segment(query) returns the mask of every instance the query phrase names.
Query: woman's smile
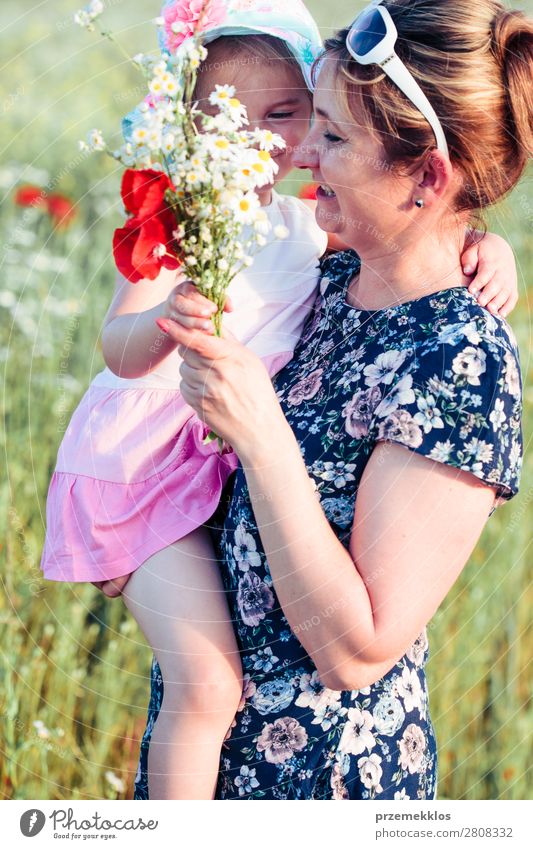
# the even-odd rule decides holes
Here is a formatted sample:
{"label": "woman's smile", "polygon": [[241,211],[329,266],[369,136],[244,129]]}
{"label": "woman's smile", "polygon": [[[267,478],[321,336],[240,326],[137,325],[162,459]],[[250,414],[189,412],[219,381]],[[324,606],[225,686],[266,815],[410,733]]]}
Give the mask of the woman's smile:
{"label": "woman's smile", "polygon": [[325,184],[320,184],[320,185],[317,191],[317,199],[328,201],[333,200],[331,199],[336,199],[337,196],[335,191]]}

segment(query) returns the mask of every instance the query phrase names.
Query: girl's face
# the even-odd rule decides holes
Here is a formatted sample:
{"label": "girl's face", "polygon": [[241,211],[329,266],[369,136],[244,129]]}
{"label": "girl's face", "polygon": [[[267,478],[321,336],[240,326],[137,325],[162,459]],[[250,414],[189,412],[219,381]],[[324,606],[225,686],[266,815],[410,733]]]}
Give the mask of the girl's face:
{"label": "girl's face", "polygon": [[[292,158],[295,148],[299,147],[308,132],[312,113],[312,98],[299,71],[282,60],[277,62],[260,60],[254,61],[252,57],[242,57],[240,61],[236,59],[227,63],[227,68],[216,74],[206,73],[200,77],[198,94],[200,107],[205,113],[215,114],[216,108],[210,106],[207,98],[216,85],[230,84],[236,87],[236,97],[246,106],[250,129],[267,129],[282,136],[286,143],[285,149],[272,151],[272,155],[279,167],[275,182],[281,181],[292,169]],[[265,186],[258,190],[258,195],[268,197],[273,186]]]}
{"label": "girl's face", "polygon": [[322,229],[338,235],[345,243],[361,252],[366,247],[372,249],[385,245],[405,224],[405,203],[412,189],[411,179],[400,177],[392,171],[381,145],[366,127],[347,117],[338,105],[335,95],[335,79],[330,61],[320,72],[314,99],[315,116],[313,125],[300,150],[296,152],[293,162],[296,167],[310,169],[316,182],[321,185],[317,193],[317,221]]}

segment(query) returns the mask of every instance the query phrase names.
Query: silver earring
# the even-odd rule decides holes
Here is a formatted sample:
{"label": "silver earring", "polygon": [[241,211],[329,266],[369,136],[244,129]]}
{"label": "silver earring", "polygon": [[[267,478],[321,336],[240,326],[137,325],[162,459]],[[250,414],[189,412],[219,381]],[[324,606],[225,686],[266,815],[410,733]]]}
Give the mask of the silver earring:
{"label": "silver earring", "polygon": [[419,198],[415,200],[415,206],[419,209],[420,209],[424,208],[425,204],[423,200]]}

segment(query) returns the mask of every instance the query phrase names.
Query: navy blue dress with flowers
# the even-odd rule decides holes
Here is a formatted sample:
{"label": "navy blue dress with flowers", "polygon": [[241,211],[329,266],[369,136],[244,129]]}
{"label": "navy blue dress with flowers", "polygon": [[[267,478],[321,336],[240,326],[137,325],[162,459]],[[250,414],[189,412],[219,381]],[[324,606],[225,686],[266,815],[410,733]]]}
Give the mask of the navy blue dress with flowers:
{"label": "navy blue dress with flowers", "polygon": [[[508,499],[517,492],[522,454],[521,421],[521,382],[516,344],[506,323],[483,310],[465,288],[453,288],[373,313],[358,310],[346,303],[346,291],[360,264],[355,252],[348,251],[324,260],[321,292],[291,362],[276,376],[275,385],[283,410],[298,439],[309,476],[331,526],[343,544],[348,547],[359,481],[377,441],[391,441],[437,462],[470,472]],[[214,536],[243,663],[244,691],[238,711],[222,749],[217,797],[223,799],[435,799],[436,790],[436,742],[429,714],[425,666],[428,656],[427,633],[423,632],[405,655],[381,680],[361,690],[337,692],[323,687],[313,663],[290,628],[278,602],[249,499],[245,476],[241,467],[236,472],[233,493]],[[154,661],[148,723],[142,745],[135,798],[148,799],[146,769],[150,733],[162,703],[163,681]]]}

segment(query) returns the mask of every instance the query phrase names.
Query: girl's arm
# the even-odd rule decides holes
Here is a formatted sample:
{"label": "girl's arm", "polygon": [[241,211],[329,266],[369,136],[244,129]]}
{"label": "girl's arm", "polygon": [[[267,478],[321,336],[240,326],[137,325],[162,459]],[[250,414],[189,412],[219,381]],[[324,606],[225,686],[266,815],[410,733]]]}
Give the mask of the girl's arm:
{"label": "girl's arm", "polygon": [[492,314],[498,314],[505,317],[514,309],[518,301],[518,287],[516,263],[513,251],[508,243],[501,237],[495,234],[469,230],[461,260],[465,275],[473,277],[468,290],[477,297],[480,305],[487,308]]}
{"label": "girl's arm", "polygon": [[175,272],[164,269],[156,281],[143,280],[134,285],[118,274],[115,294],[104,321],[102,336],[103,355],[107,366],[118,376],[131,379],[143,376],[152,371],[175,349],[176,345],[158,329],[155,323],[156,319],[166,315],[171,316],[168,307],[168,299],[179,281],[179,275]]}
{"label": "girl's arm", "polygon": [[[181,273],[163,269],[156,281],[143,280],[133,285],[119,274],[114,298],[105,317],[102,338],[103,355],[107,366],[118,376],[131,379],[144,376],[152,371],[176,348],[176,344],[156,326],[157,320],[164,318],[177,320],[178,316],[186,327],[191,303],[200,300],[200,306],[192,309],[196,318],[201,315],[205,320],[203,324],[194,321],[195,326],[201,326],[207,332],[213,332],[212,314],[217,311],[215,305],[201,296],[193,285],[187,298],[183,297],[180,282],[185,279]],[[234,308],[228,296],[224,311],[229,313]]]}
{"label": "girl's arm", "polygon": [[181,348],[182,395],[205,423],[232,445],[243,465],[256,520],[280,602],[291,628],[315,663],[324,684],[333,689],[359,689],[376,681],[395,665],[424,629],[467,562],[494,504],[495,491],[468,473],[438,464],[397,445],[378,444],[369,461],[359,488],[349,552],[332,531],[311,484],[298,444],[283,414],[266,369],[256,356],[232,340],[211,338],[200,331],[187,329],[173,321],[163,325]]}

